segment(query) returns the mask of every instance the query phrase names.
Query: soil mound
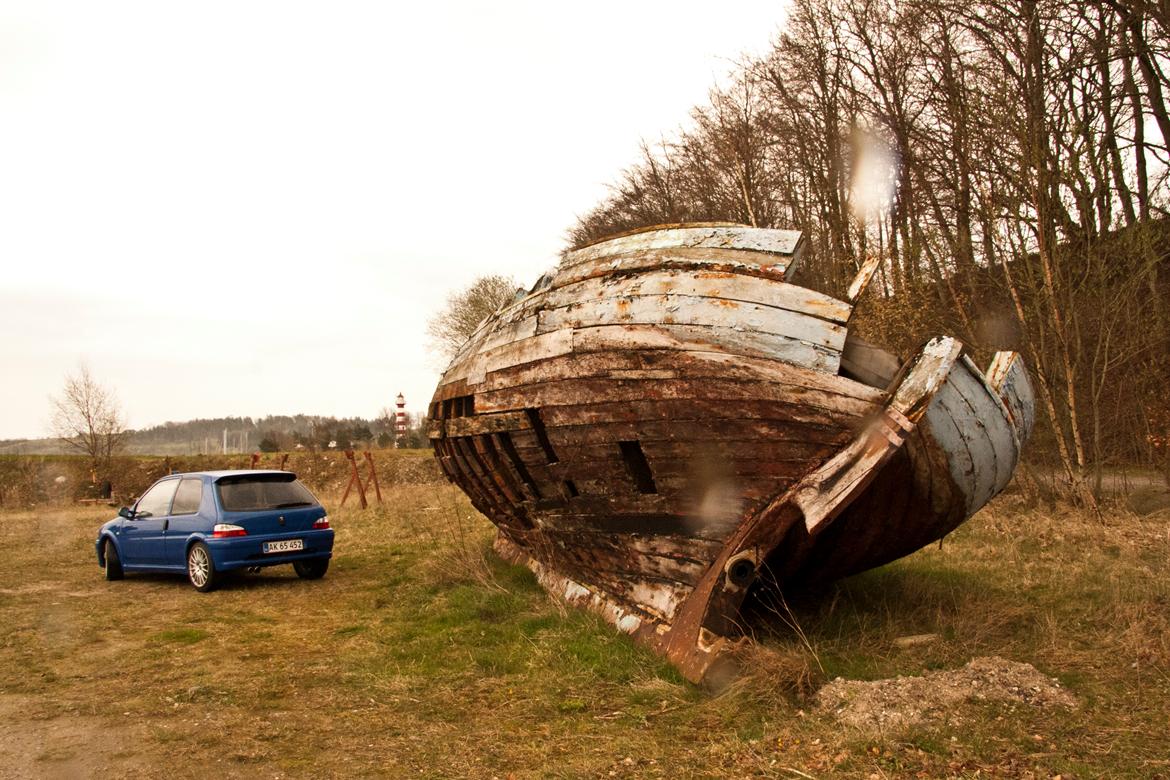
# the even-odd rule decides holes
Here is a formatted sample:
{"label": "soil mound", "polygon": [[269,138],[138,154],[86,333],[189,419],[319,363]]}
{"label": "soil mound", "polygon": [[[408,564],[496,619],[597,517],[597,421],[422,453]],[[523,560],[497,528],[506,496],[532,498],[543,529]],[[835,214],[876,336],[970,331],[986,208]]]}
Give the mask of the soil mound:
{"label": "soil mound", "polygon": [[816,705],[819,710],[832,713],[844,724],[868,731],[883,731],[900,729],[928,721],[961,722],[963,716],[960,705],[972,702],[997,702],[1018,703],[1039,708],[1076,707],[1076,699],[1060,686],[1059,682],[1042,674],[1030,664],[1010,661],[999,657],[980,657],[972,660],[961,669],[933,672],[922,675],[872,681],[852,681],[838,678],[823,687],[816,695]]}

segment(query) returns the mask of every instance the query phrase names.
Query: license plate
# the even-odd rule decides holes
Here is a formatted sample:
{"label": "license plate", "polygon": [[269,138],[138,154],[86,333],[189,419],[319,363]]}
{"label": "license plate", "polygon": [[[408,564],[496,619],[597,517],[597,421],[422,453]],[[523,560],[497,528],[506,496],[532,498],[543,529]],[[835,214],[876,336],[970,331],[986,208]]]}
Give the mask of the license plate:
{"label": "license plate", "polygon": [[263,548],[265,553],[275,553],[304,550],[303,539],[292,539],[290,540],[284,540],[272,541],[264,543]]}

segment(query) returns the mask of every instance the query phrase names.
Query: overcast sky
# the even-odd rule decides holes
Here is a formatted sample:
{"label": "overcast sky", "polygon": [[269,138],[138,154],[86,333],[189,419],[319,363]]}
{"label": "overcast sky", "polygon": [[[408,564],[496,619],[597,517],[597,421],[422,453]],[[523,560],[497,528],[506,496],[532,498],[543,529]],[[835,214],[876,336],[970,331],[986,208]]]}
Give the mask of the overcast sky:
{"label": "overcast sky", "polygon": [[450,293],[482,274],[504,273],[528,285],[557,258],[568,226],[605,194],[604,185],[636,158],[639,140],[676,128],[743,52],[763,52],[783,21],[782,2],[592,2],[262,3],[0,2],[0,364],[3,368],[0,438],[44,436],[50,396],[82,359],[102,382],[116,390],[134,428],[198,417],[295,413],[371,417],[404,391],[411,411],[425,409],[442,366],[428,350],[425,323]]}

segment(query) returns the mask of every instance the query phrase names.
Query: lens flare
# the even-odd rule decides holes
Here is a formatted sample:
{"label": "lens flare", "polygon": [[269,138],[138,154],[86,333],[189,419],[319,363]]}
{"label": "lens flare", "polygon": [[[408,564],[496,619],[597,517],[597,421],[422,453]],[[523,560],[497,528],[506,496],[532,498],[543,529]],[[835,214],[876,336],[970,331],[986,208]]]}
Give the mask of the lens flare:
{"label": "lens flare", "polygon": [[854,139],[854,154],[850,192],[850,207],[855,217],[864,222],[878,218],[891,204],[897,186],[899,163],[896,153],[883,139],[869,132],[858,132]]}

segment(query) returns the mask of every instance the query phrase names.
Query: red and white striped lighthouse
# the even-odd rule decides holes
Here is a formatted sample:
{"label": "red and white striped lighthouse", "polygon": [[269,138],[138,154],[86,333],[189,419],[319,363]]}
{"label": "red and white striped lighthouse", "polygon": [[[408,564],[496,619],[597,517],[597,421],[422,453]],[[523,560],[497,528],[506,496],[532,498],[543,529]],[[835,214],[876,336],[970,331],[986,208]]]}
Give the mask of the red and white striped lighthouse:
{"label": "red and white striped lighthouse", "polygon": [[405,401],[404,396],[401,392],[397,395],[396,404],[396,424],[395,447],[400,446],[401,440],[405,437],[407,430],[407,417],[405,409]]}

